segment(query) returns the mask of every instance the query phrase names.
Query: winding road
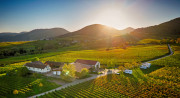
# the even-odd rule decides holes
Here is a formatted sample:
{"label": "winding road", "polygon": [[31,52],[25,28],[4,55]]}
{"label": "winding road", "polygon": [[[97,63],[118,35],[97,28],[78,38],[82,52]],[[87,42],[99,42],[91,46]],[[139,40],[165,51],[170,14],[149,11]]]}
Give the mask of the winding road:
{"label": "winding road", "polygon": [[[98,75],[95,75],[91,77],[85,79],[77,80],[73,82],[69,83],[57,88],[53,89],[49,91],[47,91],[43,93],[39,94],[29,97],[27,98],[35,98],[39,96],[44,95],[48,93],[52,92],[56,90],[61,90],[62,88],[66,88],[66,87],[74,85],[87,81],[94,79],[99,77],[104,76],[108,74],[110,74],[118,72],[118,70],[113,70],[110,72],[106,72],[102,74]],[[168,45],[168,49],[169,47],[170,54],[166,55],[162,57],[147,61],[148,62],[156,60],[161,59],[168,56],[173,55],[173,52],[169,44]]]}

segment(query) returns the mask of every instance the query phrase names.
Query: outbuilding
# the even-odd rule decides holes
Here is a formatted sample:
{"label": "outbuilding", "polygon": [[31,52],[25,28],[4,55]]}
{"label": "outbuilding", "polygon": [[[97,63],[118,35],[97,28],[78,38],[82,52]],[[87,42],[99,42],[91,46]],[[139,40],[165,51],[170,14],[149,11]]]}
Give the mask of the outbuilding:
{"label": "outbuilding", "polygon": [[27,63],[23,66],[25,66],[31,71],[36,72],[45,73],[51,71],[51,67],[48,65],[46,65],[39,61],[34,61],[36,62]]}
{"label": "outbuilding", "polygon": [[74,63],[70,63],[76,66],[75,67],[77,72],[80,72],[83,68],[92,69],[95,71],[99,70],[100,66],[100,62],[91,60],[89,60],[77,59]]}

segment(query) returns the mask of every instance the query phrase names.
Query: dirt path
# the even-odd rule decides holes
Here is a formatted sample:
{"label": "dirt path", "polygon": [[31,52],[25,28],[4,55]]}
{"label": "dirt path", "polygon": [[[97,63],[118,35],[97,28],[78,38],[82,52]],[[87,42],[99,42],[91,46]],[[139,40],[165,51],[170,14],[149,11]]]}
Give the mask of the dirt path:
{"label": "dirt path", "polygon": [[[99,77],[104,76],[108,74],[116,73],[118,71],[116,70],[112,70],[112,72],[106,72],[102,74],[98,75],[95,75],[91,77],[85,79],[77,80],[73,82],[69,83],[55,89],[53,89],[49,91],[39,94],[29,97],[30,98],[34,98],[39,96],[44,95],[48,93],[52,92],[56,90],[61,90],[62,88],[66,88],[66,87],[74,85],[87,81],[94,79]],[[161,59],[168,56],[173,55],[173,52],[169,44],[168,45],[168,49],[169,47],[170,54],[162,57],[147,61],[148,62],[156,60]]]}

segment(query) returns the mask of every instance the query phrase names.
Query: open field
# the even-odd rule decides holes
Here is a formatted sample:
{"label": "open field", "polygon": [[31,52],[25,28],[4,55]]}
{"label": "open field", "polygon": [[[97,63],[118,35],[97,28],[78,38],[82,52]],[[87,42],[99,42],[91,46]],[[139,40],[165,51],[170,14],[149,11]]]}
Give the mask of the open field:
{"label": "open field", "polygon": [[128,62],[133,62],[133,61],[137,62],[141,62],[145,61],[162,56],[168,53],[169,53],[168,47],[165,45],[149,45],[151,46],[145,45],[141,45],[137,46],[133,46],[129,47],[126,49],[116,49],[108,50],[108,51],[104,49],[96,50],[91,50],[73,51],[69,51],[63,54],[58,55],[45,58],[40,59],[45,62],[46,61],[51,61],[68,62],[73,62],[77,59],[98,60],[97,61],[101,62],[102,66],[104,63],[105,65],[111,63],[113,63],[110,65],[115,65],[119,66],[121,64]]}
{"label": "open field", "polygon": [[18,42],[0,42],[0,48],[5,47],[9,47],[18,45],[23,44],[30,42],[32,41],[20,41]]}

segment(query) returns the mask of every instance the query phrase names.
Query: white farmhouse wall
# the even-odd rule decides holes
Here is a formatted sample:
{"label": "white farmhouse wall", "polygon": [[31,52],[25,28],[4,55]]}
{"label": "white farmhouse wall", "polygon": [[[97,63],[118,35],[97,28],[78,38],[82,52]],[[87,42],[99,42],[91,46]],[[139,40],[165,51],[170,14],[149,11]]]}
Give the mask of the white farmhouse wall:
{"label": "white farmhouse wall", "polygon": [[95,65],[95,69],[100,68],[100,62],[97,62]]}
{"label": "white farmhouse wall", "polygon": [[38,72],[45,73],[43,72],[48,72],[52,69],[48,66],[43,69],[39,68],[27,67],[30,71]]}

